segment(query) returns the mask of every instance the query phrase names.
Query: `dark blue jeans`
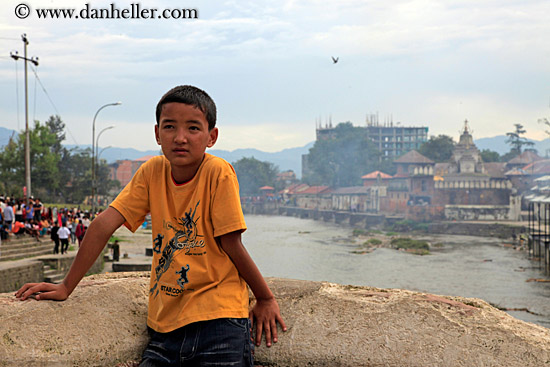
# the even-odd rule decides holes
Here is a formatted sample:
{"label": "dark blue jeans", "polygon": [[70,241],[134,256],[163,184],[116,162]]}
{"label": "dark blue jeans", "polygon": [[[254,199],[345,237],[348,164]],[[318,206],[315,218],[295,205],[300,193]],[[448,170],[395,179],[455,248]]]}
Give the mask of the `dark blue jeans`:
{"label": "dark blue jeans", "polygon": [[176,366],[180,367],[197,366],[220,366],[253,367],[253,343],[250,337],[250,322],[248,318],[238,319],[230,319],[224,318],[193,323],[168,333],[159,333],[149,328],[150,338],[149,343],[144,351],[140,367]]}

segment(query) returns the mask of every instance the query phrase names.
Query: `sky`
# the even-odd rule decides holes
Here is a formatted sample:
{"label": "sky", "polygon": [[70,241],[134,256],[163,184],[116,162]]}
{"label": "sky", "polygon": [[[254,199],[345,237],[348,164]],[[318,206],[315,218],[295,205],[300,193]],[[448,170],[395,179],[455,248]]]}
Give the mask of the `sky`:
{"label": "sky", "polygon": [[[349,121],[358,126],[364,126],[368,115],[377,115],[380,123],[399,122],[401,126],[428,126],[430,135],[447,134],[456,140],[466,118],[476,139],[504,134],[514,130],[514,124],[523,124],[528,138],[541,140],[547,137],[544,125],[536,121],[550,117],[550,28],[550,2],[546,0],[343,0],[332,2],[318,0],[160,1],[112,1],[2,0],[0,7],[0,126],[21,131],[25,126],[24,97],[24,61],[13,61],[9,53],[23,54],[22,33],[28,36],[28,57],[39,57],[39,65],[28,73],[29,121],[43,121],[58,113],[67,127],[66,144],[91,145],[93,117],[101,106],[120,101],[122,105],[103,108],[96,117],[96,136],[105,128],[115,126],[101,133],[99,146],[129,147],[141,150],[159,149],[154,139],[155,107],[160,97],[174,85],[191,84],[206,90],[217,103],[220,136],[214,148],[228,150],[253,147],[270,153],[314,142],[316,125]],[[134,9],[138,5],[143,9],[157,9],[157,13],[187,14],[180,9],[196,9],[197,18],[161,19],[39,19],[37,9],[74,8],[76,14],[89,15],[101,8]]]}

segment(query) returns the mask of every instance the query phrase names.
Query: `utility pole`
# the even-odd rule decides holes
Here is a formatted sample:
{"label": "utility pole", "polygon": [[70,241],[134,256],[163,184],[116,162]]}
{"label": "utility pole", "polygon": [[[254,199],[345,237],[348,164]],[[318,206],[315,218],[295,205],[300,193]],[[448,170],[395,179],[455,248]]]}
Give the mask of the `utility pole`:
{"label": "utility pole", "polygon": [[31,195],[31,176],[30,153],[30,139],[28,123],[28,82],[27,61],[31,62],[38,67],[38,57],[27,58],[27,50],[28,40],[26,34],[23,34],[21,37],[24,44],[24,56],[19,56],[17,51],[10,53],[10,56],[15,60],[24,59],[25,90],[25,164],[26,200],[26,205],[29,205],[29,199]]}

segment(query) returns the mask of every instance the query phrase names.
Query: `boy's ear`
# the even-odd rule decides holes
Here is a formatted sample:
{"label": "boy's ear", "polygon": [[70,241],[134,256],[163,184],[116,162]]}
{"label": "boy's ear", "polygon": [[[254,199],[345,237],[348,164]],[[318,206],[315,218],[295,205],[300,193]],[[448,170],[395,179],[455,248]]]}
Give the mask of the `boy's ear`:
{"label": "boy's ear", "polygon": [[214,145],[217,140],[218,136],[218,128],[216,127],[209,131],[209,140],[207,146],[209,148],[210,148]]}
{"label": "boy's ear", "polygon": [[156,141],[158,145],[161,145],[159,134],[159,128],[158,124],[155,124],[155,135]]}

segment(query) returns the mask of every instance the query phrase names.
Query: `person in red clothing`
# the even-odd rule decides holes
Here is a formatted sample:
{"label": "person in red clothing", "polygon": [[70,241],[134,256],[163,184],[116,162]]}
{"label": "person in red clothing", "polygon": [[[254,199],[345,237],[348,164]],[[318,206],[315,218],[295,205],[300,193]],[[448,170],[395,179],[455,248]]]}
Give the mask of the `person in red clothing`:
{"label": "person in red clothing", "polygon": [[79,247],[84,237],[86,231],[86,227],[83,224],[81,220],[79,220],[77,225],[75,233],[77,238]]}
{"label": "person in red clothing", "polygon": [[25,233],[25,226],[22,222],[18,221],[17,221],[13,224],[12,229],[12,233],[16,235],[20,235]]}

